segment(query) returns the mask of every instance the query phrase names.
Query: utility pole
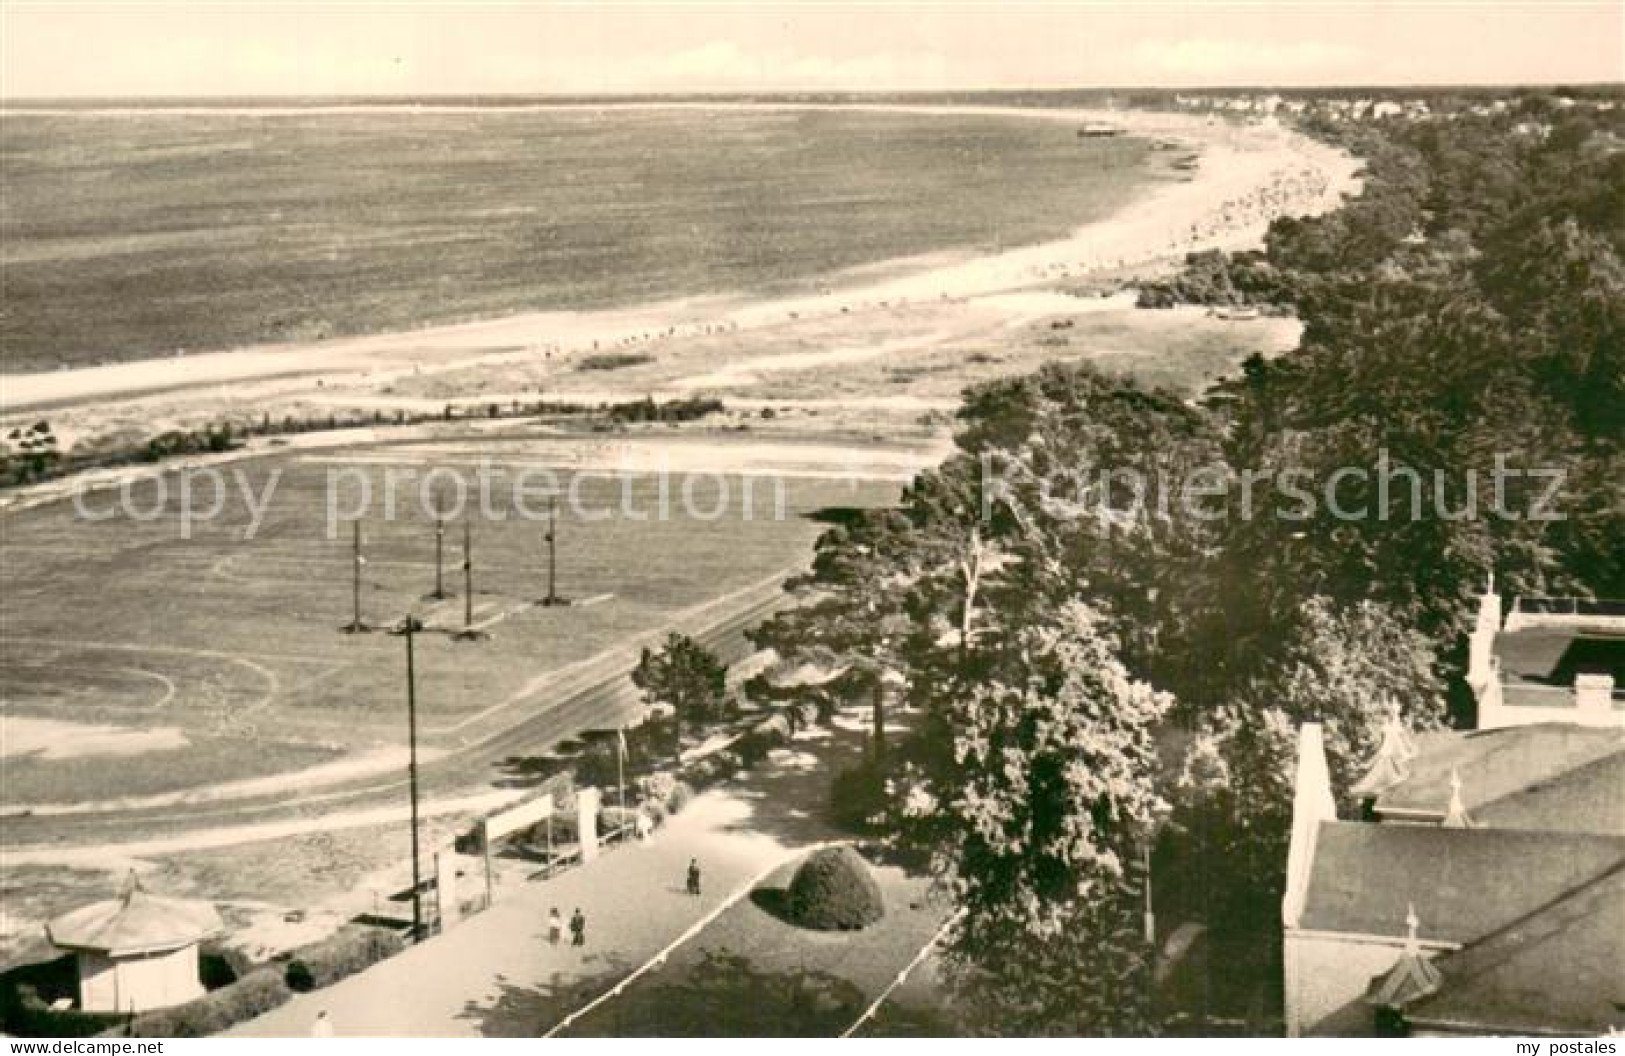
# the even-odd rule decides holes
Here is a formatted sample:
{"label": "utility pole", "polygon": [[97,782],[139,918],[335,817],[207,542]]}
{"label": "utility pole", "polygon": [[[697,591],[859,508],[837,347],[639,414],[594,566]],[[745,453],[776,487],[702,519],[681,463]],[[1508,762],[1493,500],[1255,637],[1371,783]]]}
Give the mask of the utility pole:
{"label": "utility pole", "polygon": [[472,633],[472,613],[473,605],[471,520],[465,517],[463,546],[464,558],[463,567],[465,575],[465,633]]}
{"label": "utility pole", "polygon": [[556,511],[557,503],[556,498],[550,500],[548,525],[544,539],[547,545],[548,566],[547,593],[542,602],[543,606],[552,607],[563,603],[556,590],[556,558],[557,524]]}
{"label": "utility pole", "polygon": [[415,678],[413,645],[415,620],[409,613],[404,624],[406,647],[408,718],[409,726],[409,769],[412,872],[413,939],[417,942],[423,938],[422,901],[419,838],[419,800],[416,723]]}
{"label": "utility pole", "polygon": [[465,628],[455,636],[457,640],[468,641],[481,639],[487,636],[473,627],[473,573],[471,519],[465,517],[464,522],[463,551],[463,565],[465,584]]}
{"label": "utility pole", "polygon": [[355,519],[352,523],[352,563],[353,567],[352,582],[352,621],[343,629],[350,633],[361,633],[369,629],[362,620],[361,607],[361,590],[362,570],[365,564],[365,559],[362,553],[362,536],[360,519]]}
{"label": "utility pole", "polygon": [[443,556],[445,531],[444,516],[437,503],[436,522],[435,526],[436,556],[435,590],[430,596],[436,600],[442,600],[446,597],[443,578]]}

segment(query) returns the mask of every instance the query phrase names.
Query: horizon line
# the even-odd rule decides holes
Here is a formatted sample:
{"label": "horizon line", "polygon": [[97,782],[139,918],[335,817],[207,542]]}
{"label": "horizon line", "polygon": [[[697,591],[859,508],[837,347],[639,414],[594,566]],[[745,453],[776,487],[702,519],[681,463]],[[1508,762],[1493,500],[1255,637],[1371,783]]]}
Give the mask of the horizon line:
{"label": "horizon line", "polygon": [[8,95],[0,91],[0,107],[13,104],[82,104],[100,102],[137,102],[154,103],[184,101],[191,103],[263,101],[285,104],[296,101],[364,101],[535,100],[726,99],[824,97],[983,95],[1161,92],[1258,92],[1299,93],[1323,91],[1516,91],[1565,88],[1625,90],[1625,78],[1589,80],[1582,78],[1545,81],[1467,82],[1354,82],[1288,85],[1265,82],[1200,85],[1140,84],[903,88],[868,87],[862,88],[805,87],[684,89],[680,90],[618,89],[583,91],[437,91],[380,93],[326,92],[280,92],[232,93],[202,92],[195,94],[133,92],[124,94]]}

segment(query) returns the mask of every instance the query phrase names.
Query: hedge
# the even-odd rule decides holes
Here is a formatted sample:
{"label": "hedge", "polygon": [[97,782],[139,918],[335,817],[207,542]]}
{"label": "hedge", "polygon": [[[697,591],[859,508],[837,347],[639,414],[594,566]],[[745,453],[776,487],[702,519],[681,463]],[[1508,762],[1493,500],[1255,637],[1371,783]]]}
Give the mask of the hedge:
{"label": "hedge", "polygon": [[98,1035],[128,1017],[117,1013],[93,1013],[74,1008],[59,1011],[53,1010],[32,985],[25,983],[17,986],[7,1003],[5,1011],[5,1026],[8,1033],[24,1037],[78,1038]]}
{"label": "hedge", "polygon": [[402,951],[406,944],[404,937],[394,931],[368,927],[346,927],[326,939],[294,951],[286,964],[285,981],[288,988],[297,992],[304,992],[329,986]]}
{"label": "hedge", "polygon": [[292,997],[280,967],[266,966],[250,973],[234,983],[183,1005],[138,1014],[125,1025],[106,1032],[104,1036],[127,1035],[137,1037],[204,1037],[217,1034],[236,1024],[261,1015],[287,1002]]}

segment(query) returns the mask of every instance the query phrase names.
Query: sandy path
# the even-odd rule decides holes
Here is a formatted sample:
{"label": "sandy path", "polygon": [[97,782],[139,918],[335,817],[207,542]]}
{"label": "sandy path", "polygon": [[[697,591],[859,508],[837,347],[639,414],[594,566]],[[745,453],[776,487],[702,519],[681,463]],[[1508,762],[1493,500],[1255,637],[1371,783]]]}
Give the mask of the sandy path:
{"label": "sandy path", "polygon": [[1201,163],[1189,181],[1161,183],[1116,215],[1082,226],[1066,239],[984,257],[941,256],[857,269],[825,293],[768,299],[719,297],[664,302],[607,311],[528,313],[478,322],[297,345],[260,347],[38,374],[0,376],[0,415],[96,403],[99,407],[169,392],[221,386],[220,396],[252,396],[258,384],[281,396],[335,382],[375,387],[423,371],[653,345],[674,338],[765,326],[792,318],[828,315],[923,299],[980,297],[1207,247],[1237,248],[1257,244],[1273,215],[1325,211],[1353,187],[1354,160],[1274,124],[1232,125],[1172,114],[980,107],[863,106],[858,109],[925,115],[995,114],[1032,120],[1112,122],[1138,135],[1181,141],[1200,151]]}

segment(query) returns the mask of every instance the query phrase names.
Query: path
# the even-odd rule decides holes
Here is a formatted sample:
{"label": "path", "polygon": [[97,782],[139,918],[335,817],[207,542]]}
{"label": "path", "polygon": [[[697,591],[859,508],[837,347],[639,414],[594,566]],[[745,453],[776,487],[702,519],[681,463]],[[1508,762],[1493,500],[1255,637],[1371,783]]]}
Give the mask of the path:
{"label": "path", "polygon": [[[307,1035],[317,1012],[326,1008],[340,1036],[482,1037],[482,1015],[510,988],[555,989],[607,975],[606,985],[648,960],[759,873],[796,853],[794,846],[743,826],[754,806],[734,791],[714,790],[697,799],[648,845],[633,845],[607,852],[594,862],[545,882],[528,884],[488,910],[382,964],[321,991],[299,996],[279,1009],[227,1032],[227,1036],[289,1037]],[[588,941],[584,950],[549,945],[545,936],[547,911],[555,905],[566,918],[579,905],[588,919]],[[706,894],[696,899],[683,892],[684,872],[691,856],[703,862]],[[538,1037],[554,1024],[540,1022],[534,1025]]]}
{"label": "path", "polygon": [[[493,1036],[521,1032],[540,1037],[570,1010],[597,997],[661,951],[755,877],[826,840],[840,836],[821,815],[831,775],[852,764],[863,750],[870,724],[867,716],[841,715],[831,727],[805,732],[754,770],[700,796],[656,834],[653,844],[618,847],[588,865],[511,890],[494,907],[364,973],[294,1001],[228,1033],[237,1036],[305,1036],[318,1010],[327,1009],[339,1034],[353,1036]],[[549,946],[545,936],[546,914],[555,905],[566,918],[579,905],[589,921],[586,950]],[[701,860],[705,894],[695,899],[682,891],[689,858]],[[568,1009],[546,1000],[503,1001],[516,995],[554,995],[571,987],[579,990]],[[512,1012],[515,1005],[540,1009],[533,1022]]]}

